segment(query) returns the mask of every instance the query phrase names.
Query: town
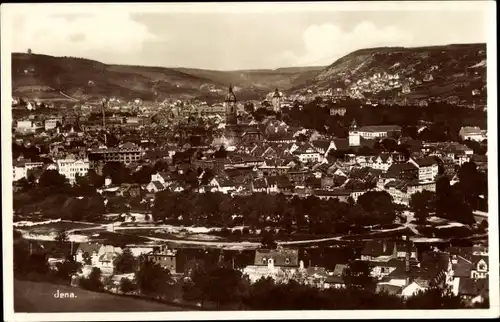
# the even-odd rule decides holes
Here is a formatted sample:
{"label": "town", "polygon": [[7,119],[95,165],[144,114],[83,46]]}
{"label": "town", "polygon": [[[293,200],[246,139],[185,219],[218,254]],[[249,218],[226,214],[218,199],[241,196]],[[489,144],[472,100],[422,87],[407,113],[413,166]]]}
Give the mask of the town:
{"label": "town", "polygon": [[[259,101],[238,101],[238,87],[230,85],[219,102],[168,100],[157,102],[112,98],[85,103],[49,102],[13,98],[12,142],[15,239],[14,250],[15,276],[43,275],[88,290],[142,296],[203,308],[260,309],[441,308],[447,298],[451,307],[488,307],[488,214],[487,139],[485,109],[439,101],[395,104],[333,90],[288,96],[277,88]],[[400,84],[398,78],[375,74],[375,84]],[[442,115],[455,115],[443,122]],[[366,85],[362,82],[348,91]],[[407,84],[399,90],[409,92]]]}

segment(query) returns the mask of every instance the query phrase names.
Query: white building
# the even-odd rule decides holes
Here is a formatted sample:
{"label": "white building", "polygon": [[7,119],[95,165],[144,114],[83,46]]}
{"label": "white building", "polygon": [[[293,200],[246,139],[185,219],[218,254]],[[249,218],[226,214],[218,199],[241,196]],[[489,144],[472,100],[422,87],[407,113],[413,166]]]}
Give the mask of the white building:
{"label": "white building", "polygon": [[61,122],[60,121],[59,119],[46,119],[44,125],[45,130],[49,130],[53,129],[57,127],[57,122]]}
{"label": "white building", "polygon": [[43,162],[18,162],[13,165],[13,181],[17,181],[23,178],[27,178],[28,176],[28,171],[36,168],[40,168],[44,166]]}
{"label": "white building", "polygon": [[418,180],[421,181],[434,181],[437,176],[439,171],[439,167],[438,163],[436,159],[432,157],[428,157],[416,161],[412,159],[409,160],[409,162],[415,165],[418,169]]}
{"label": "white building", "polygon": [[459,136],[464,140],[470,140],[474,141],[481,142],[486,139],[487,139],[486,132],[482,130],[478,127],[474,127],[466,126],[467,127],[462,127],[459,132]]}
{"label": "white building", "polygon": [[80,176],[84,176],[88,173],[90,166],[89,159],[82,159],[78,160],[72,157],[73,156],[68,156],[68,158],[60,160],[57,160],[57,168],[59,173],[64,176],[68,179],[70,183],[74,183],[77,175]]}
{"label": "white building", "polygon": [[358,129],[359,135],[364,138],[367,139],[384,138],[389,137],[395,134],[400,134],[401,132],[401,128],[400,126],[392,125],[373,125],[369,126],[364,126]]}
{"label": "white building", "polygon": [[19,120],[21,121],[17,121],[17,123],[16,130],[19,132],[26,132],[35,131],[36,129],[37,128],[35,123],[31,120]]}

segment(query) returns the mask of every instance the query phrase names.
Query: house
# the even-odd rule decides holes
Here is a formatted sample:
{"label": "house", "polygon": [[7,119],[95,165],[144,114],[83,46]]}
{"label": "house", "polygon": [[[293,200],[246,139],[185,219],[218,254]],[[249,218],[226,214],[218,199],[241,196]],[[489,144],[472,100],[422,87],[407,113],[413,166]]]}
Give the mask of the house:
{"label": "house", "polygon": [[342,275],[334,274],[330,275],[329,275],[324,282],[324,286],[322,286],[326,289],[336,289],[345,288],[346,286]]}
{"label": "house", "polygon": [[388,178],[392,178],[402,180],[411,180],[418,179],[419,168],[414,164],[409,162],[405,163],[397,163],[393,164],[387,169],[386,176]]}
{"label": "house", "polygon": [[146,187],[145,189],[149,192],[151,193],[155,193],[164,190],[165,188],[161,182],[157,181],[151,181]]}
{"label": "house", "polygon": [[304,270],[304,266],[302,261],[299,262],[299,256],[298,249],[289,249],[279,248],[274,250],[268,249],[256,249],[253,265],[246,266],[243,270],[243,274],[247,275],[252,283],[253,283],[263,277],[270,277],[275,280],[286,281],[292,279],[299,270]]}
{"label": "house", "polygon": [[286,176],[282,175],[280,176],[271,176],[266,178],[267,186],[267,190],[266,188],[267,193],[277,193],[284,192],[282,193],[288,192],[292,192],[294,188],[294,186]]}
{"label": "house", "polygon": [[307,143],[303,145],[302,145],[296,149],[293,153],[296,157],[297,156],[300,161],[300,162],[305,163],[312,161],[313,162],[318,162],[322,160],[322,154],[317,150],[311,145],[311,144]]}
{"label": "house", "polygon": [[484,279],[488,278],[489,273],[488,266],[488,257],[479,255],[473,255],[472,258],[471,278],[478,279]]}
{"label": "house", "polygon": [[234,181],[231,180],[227,178],[222,177],[218,177],[216,178],[212,178],[208,185],[210,191],[215,192],[221,192],[225,194],[227,194],[236,189]]}
{"label": "house", "polygon": [[367,166],[373,168],[373,169],[382,170],[383,172],[387,172],[390,167],[394,162],[393,156],[392,155],[387,153],[385,153],[378,155],[373,161],[373,162],[367,164]]}
{"label": "house", "polygon": [[410,258],[417,259],[417,249],[413,243],[408,243],[404,241],[396,241],[383,239],[381,240],[373,240],[366,242],[364,247],[361,253],[360,259],[364,261],[378,261],[388,259],[405,258],[408,251],[410,252]]}
{"label": "house", "polygon": [[335,149],[335,145],[333,141],[327,140],[313,140],[311,143],[312,146],[319,152],[325,156],[326,156],[328,152],[332,149]]}
{"label": "house", "polygon": [[77,248],[75,255],[75,261],[82,263],[84,263],[85,257],[89,256],[90,258],[90,265],[95,266],[97,266],[99,257],[99,249],[100,249],[102,245],[97,243],[81,243]]}
{"label": "house", "polygon": [[434,181],[438,174],[439,169],[439,165],[437,159],[433,157],[426,157],[426,158],[415,160],[412,158],[408,161],[418,168],[418,181]]}
{"label": "house", "polygon": [[397,269],[399,267],[405,267],[405,260],[396,258],[387,257],[381,260],[372,260],[367,262],[370,268],[370,272],[371,276],[379,280],[381,280]]}
{"label": "house", "polygon": [[459,295],[462,299],[467,301],[471,306],[477,303],[481,303],[487,298],[489,298],[489,278],[484,279],[460,278],[460,279],[456,295]]}
{"label": "house", "polygon": [[142,259],[150,261],[161,266],[162,268],[167,269],[172,273],[176,273],[177,269],[177,264],[176,257],[177,251],[173,249],[169,249],[165,246],[159,249],[142,255]]}

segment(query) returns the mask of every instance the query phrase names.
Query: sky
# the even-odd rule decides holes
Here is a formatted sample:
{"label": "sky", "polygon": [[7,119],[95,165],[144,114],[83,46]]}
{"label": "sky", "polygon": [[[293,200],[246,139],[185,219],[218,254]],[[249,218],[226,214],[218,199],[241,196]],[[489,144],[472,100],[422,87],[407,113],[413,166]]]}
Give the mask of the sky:
{"label": "sky", "polygon": [[253,10],[248,6],[233,4],[232,10],[216,10],[209,6],[192,5],[189,10],[174,10],[167,5],[153,8],[139,5],[117,7],[86,4],[84,9],[55,10],[46,4],[36,6],[32,9],[18,10],[10,15],[12,26],[12,52],[25,52],[30,49],[35,53],[57,56],[68,56],[88,58],[111,64],[120,64],[229,70],[246,69],[272,69],[282,67],[328,65],[350,52],[364,48],[386,46],[403,46],[407,47],[461,43],[487,42],[487,13],[479,4],[464,10],[456,2],[446,7],[427,8],[413,6],[411,11],[403,4],[390,7],[386,10],[367,10],[363,7],[337,7],[333,4],[324,3],[320,6],[306,6],[299,10],[287,10],[286,4]]}

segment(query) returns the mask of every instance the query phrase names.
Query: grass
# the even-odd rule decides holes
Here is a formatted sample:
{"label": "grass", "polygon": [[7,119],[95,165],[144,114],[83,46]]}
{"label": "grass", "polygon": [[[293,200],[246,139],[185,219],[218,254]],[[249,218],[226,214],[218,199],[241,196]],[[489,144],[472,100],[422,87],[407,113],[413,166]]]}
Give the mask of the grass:
{"label": "grass", "polygon": [[[53,284],[44,282],[37,282],[14,280],[14,311],[17,313],[44,313],[67,312],[134,312],[157,311],[183,311],[188,310],[181,307],[140,299],[105,293],[97,293],[66,285]],[[60,293],[73,293],[77,298],[55,298],[54,295],[59,290]]]}
{"label": "grass", "polygon": [[100,232],[98,237],[90,237],[90,240],[97,242],[102,241],[100,242],[104,241],[111,244],[126,244],[143,243],[151,240],[148,239],[140,236],[129,234],[124,234],[105,231],[106,232]]}

